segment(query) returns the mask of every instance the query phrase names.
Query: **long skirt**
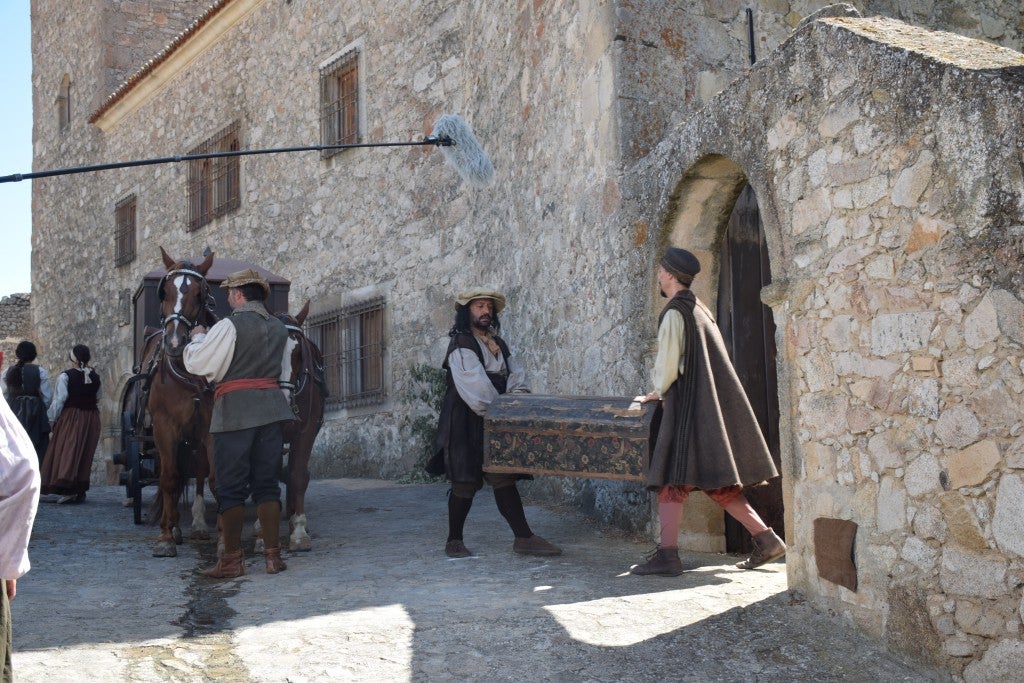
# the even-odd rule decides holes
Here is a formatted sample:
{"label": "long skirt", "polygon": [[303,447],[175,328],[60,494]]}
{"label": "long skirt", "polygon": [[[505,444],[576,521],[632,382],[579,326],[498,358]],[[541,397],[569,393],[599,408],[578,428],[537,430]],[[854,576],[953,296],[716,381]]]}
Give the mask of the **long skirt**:
{"label": "long skirt", "polygon": [[65,406],[52,428],[51,438],[44,458],[41,474],[43,494],[53,494],[70,495],[83,493],[88,490],[93,460],[100,433],[100,418],[98,410],[86,410]]}

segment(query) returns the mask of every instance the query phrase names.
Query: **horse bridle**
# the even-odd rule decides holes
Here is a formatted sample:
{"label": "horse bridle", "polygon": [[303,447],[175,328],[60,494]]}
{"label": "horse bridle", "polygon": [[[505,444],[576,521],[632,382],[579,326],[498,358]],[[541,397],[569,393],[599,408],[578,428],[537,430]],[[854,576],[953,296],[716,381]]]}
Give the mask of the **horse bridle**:
{"label": "horse bridle", "polygon": [[[164,287],[168,280],[179,275],[192,276],[197,279],[201,288],[200,295],[200,303],[195,319],[191,320],[176,310],[167,315],[160,318],[160,327],[165,330],[168,323],[176,321],[182,323],[186,330],[185,337],[189,338],[193,328],[198,325],[203,312],[209,307],[212,297],[207,280],[203,274],[192,268],[190,263],[186,263],[183,267],[169,271],[164,275],[159,284],[159,297],[162,302],[164,298]],[[187,279],[183,284],[183,288],[179,288],[179,292],[187,293],[189,285]]]}

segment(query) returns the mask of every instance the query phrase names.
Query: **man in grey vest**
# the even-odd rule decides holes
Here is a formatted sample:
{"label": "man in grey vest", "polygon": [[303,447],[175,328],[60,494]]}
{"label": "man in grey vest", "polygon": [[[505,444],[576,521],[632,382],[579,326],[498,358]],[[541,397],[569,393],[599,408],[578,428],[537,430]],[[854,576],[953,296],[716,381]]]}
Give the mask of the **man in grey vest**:
{"label": "man in grey vest", "polygon": [[254,269],[249,269],[228,275],[221,285],[229,290],[228,301],[234,313],[207,330],[201,324],[193,329],[191,342],[183,352],[187,371],[204,377],[215,384],[215,400],[210,429],[214,439],[214,472],[224,547],[216,565],[203,573],[214,578],[233,578],[245,574],[241,541],[246,499],[251,495],[257,506],[257,514],[264,536],[266,573],[275,574],[287,568],[280,556],[279,528],[281,507],[278,474],[283,441],[281,421],[295,419],[289,403],[279,386],[285,366],[285,354],[289,352],[287,331],[281,322],[269,314],[263,302],[269,297],[269,285]]}

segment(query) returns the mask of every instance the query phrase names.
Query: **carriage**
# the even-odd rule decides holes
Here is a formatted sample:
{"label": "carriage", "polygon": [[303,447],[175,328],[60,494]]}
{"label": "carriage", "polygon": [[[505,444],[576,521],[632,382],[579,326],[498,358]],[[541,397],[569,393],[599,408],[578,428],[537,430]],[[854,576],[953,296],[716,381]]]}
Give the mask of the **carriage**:
{"label": "carriage", "polygon": [[323,409],[327,394],[322,353],[305,335],[301,326],[309,312],[309,302],[294,316],[287,311],[289,281],[251,264],[231,259],[215,259],[211,252],[199,264],[173,258],[160,248],[165,268],[148,273],[134,296],[134,374],[126,383],[121,400],[122,450],[114,456],[115,463],[123,465],[122,482],[132,503],[135,524],[142,523],[141,496],[143,486],[158,483],[161,533],[152,553],[158,557],[176,557],[176,545],[182,542],[177,504],[188,480],[194,477],[196,496],[192,507],[193,537],[202,538],[207,534],[203,496],[204,480],[210,477],[209,467],[212,444],[209,428],[214,394],[206,381],[187,372],[180,357],[195,325],[211,326],[221,317],[230,313],[226,291],[218,286],[230,273],[251,268],[267,280],[271,291],[265,306],[284,323],[289,339],[289,394],[296,419],[283,424],[282,481],[287,485],[284,512],[289,524],[289,550],[311,550],[305,514],[305,494],[309,480],[309,459],[323,420]]}
{"label": "carriage", "polygon": [[[133,376],[128,379],[121,395],[120,423],[121,429],[120,452],[113,455],[113,463],[124,466],[119,478],[126,490],[126,497],[132,501],[134,524],[142,524],[141,492],[144,487],[157,484],[160,476],[160,455],[155,446],[151,419],[147,407],[148,385],[152,378],[152,368],[143,367],[143,355],[148,339],[161,331],[161,303],[160,288],[168,270],[161,268],[146,273],[133,297]],[[270,285],[270,296],[266,302],[268,309],[275,312],[288,310],[289,281],[264,269],[244,261],[216,258],[205,276],[210,286],[208,305],[217,320],[231,314],[231,309],[227,302],[227,290],[218,287],[230,273],[249,268],[256,270]],[[179,449],[195,452],[197,445],[190,438],[179,443]],[[195,477],[194,472],[182,473]]]}

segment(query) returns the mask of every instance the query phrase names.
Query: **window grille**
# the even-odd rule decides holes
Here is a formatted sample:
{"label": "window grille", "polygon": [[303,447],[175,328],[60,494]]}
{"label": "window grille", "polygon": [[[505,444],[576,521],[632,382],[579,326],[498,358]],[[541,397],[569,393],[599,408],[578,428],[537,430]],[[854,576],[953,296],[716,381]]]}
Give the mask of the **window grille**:
{"label": "window grille", "polygon": [[118,202],[115,206],[115,265],[120,266],[132,262],[136,257],[136,214],[137,202],[136,195],[132,194]]}
{"label": "window grille", "polygon": [[306,323],[307,335],[320,348],[324,358],[326,379],[330,396],[327,400],[328,407],[347,408],[383,403],[387,396],[384,380],[384,354],[385,350],[384,323],[385,300],[377,298],[311,317]]}
{"label": "window grille", "polygon": [[[359,126],[359,50],[351,50],[321,69],[321,139],[323,145],[346,144],[357,143],[361,141]],[[322,158],[328,158],[341,150],[322,150]]]}
{"label": "window grille", "polygon": [[[188,174],[188,230],[193,231],[240,207],[240,163],[238,155],[195,160],[189,161]],[[190,151],[190,155],[204,154],[239,150],[239,124],[235,122]]]}

